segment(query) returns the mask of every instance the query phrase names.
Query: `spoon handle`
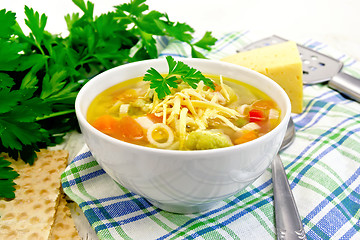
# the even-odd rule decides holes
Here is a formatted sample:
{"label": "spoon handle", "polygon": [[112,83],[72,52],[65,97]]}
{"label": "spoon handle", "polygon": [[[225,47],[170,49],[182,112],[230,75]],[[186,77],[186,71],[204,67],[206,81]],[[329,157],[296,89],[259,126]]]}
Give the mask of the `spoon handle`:
{"label": "spoon handle", "polygon": [[290,188],[286,174],[281,160],[279,154],[277,154],[274,159],[272,163],[272,174],[274,197],[274,203],[275,209],[276,223],[277,239],[291,240],[302,239],[306,239],[305,233],[292,192]]}

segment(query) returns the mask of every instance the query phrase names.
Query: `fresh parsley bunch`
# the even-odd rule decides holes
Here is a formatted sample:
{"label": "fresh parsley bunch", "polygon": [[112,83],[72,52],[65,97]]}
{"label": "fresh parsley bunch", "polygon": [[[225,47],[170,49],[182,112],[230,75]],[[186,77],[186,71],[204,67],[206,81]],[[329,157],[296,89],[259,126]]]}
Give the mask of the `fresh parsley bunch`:
{"label": "fresh parsley bunch", "polygon": [[[60,143],[67,132],[78,128],[74,107],[75,98],[81,87],[94,75],[113,67],[131,62],[158,57],[158,50],[156,46],[156,38],[160,36],[169,37],[188,44],[191,48],[193,57],[204,57],[196,48],[209,50],[216,40],[212,37],[210,32],[206,32],[200,40],[194,43],[193,35],[194,31],[188,24],[169,21],[168,15],[157,11],[150,11],[144,0],[133,0],[129,2],[115,7],[113,11],[94,17],[94,4],[83,0],[72,0],[82,10],[82,14],[76,13],[65,16],[69,34],[65,38],[58,35],[52,34],[45,30],[47,20],[47,16],[25,6],[26,24],[30,31],[29,35],[25,35],[16,20],[15,13],[0,9],[0,152],[8,153],[12,157],[16,159],[20,156],[25,162],[32,164],[37,156],[35,152],[42,148]],[[6,167],[0,168],[0,197],[8,197],[13,195],[5,194],[5,189],[11,192],[11,183],[16,174],[2,174],[11,171],[2,159],[0,165]]]}

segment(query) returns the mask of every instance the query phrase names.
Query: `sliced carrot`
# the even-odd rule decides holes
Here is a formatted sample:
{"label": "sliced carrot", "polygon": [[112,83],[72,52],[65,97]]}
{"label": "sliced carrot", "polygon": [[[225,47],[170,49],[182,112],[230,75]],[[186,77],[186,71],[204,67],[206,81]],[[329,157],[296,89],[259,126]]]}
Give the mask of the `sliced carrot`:
{"label": "sliced carrot", "polygon": [[147,116],[152,122],[157,123],[161,123],[163,121],[163,117],[161,116],[157,116],[153,113],[149,113],[148,115],[147,113]]}
{"label": "sliced carrot", "polygon": [[116,127],[117,127],[118,121],[113,116],[109,115],[103,115],[96,119],[92,124],[93,127],[106,134],[111,135]]}
{"label": "sliced carrot", "polygon": [[120,119],[116,119],[116,118],[109,115],[103,115],[94,121],[92,125],[97,129],[102,132],[115,138],[125,141],[130,142],[134,142],[140,140],[144,137],[144,133],[143,129],[139,123],[135,121],[131,116],[125,116]]}
{"label": "sliced carrot", "polygon": [[248,142],[257,138],[258,136],[255,131],[250,131],[246,132],[241,136],[239,138],[235,139],[234,143],[235,145],[243,143]]}
{"label": "sliced carrot", "polygon": [[122,140],[130,142],[134,142],[135,141],[140,140],[144,137],[144,133],[143,129],[140,124],[131,117],[129,116],[123,116],[119,121],[118,127],[117,127],[116,131],[115,136]]}

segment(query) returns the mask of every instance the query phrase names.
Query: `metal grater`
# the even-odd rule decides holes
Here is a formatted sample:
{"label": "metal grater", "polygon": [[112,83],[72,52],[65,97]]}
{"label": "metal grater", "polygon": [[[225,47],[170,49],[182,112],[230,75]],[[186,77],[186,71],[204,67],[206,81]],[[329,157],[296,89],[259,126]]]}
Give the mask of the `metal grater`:
{"label": "metal grater", "polygon": [[[315,84],[324,82],[328,82],[330,87],[355,100],[360,102],[360,79],[354,77],[343,72],[342,73],[343,63],[331,57],[306,47],[299,44],[297,44],[298,49],[303,63],[302,65],[303,69],[303,84]],[[246,51],[261,47],[263,47],[287,41],[289,41],[285,39],[275,35],[262,39],[252,43],[244,47],[241,51]]]}

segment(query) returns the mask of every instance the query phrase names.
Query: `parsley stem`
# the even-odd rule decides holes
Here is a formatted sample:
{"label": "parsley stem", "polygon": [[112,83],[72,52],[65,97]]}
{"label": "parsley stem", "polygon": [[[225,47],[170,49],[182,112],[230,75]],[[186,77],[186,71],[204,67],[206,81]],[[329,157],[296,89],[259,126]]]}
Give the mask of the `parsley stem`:
{"label": "parsley stem", "polygon": [[51,113],[51,114],[40,117],[37,117],[36,120],[37,121],[48,119],[54,117],[60,116],[72,113],[76,112],[75,111],[75,109],[71,109],[67,110],[58,112]]}

